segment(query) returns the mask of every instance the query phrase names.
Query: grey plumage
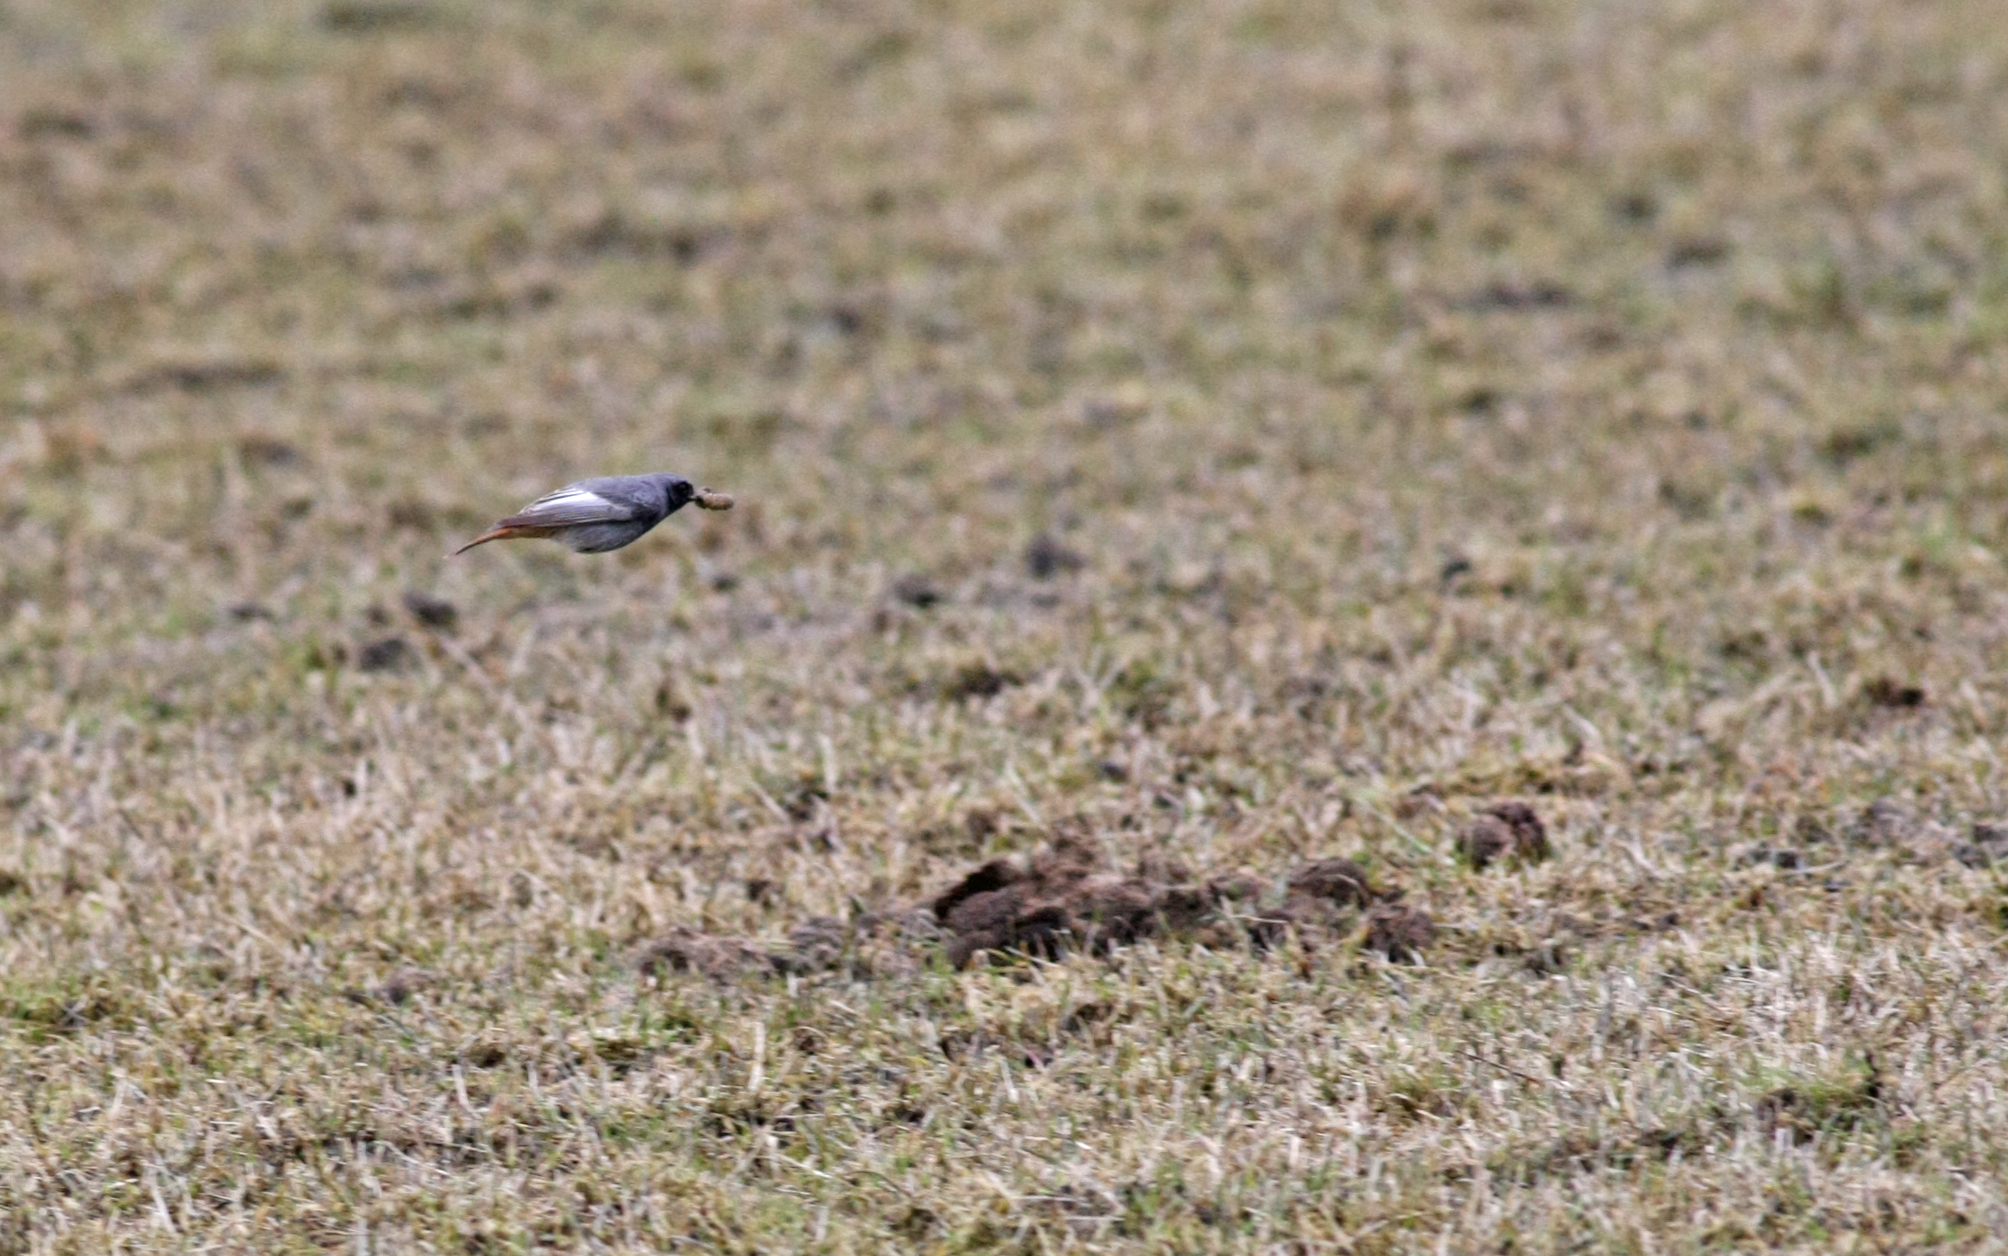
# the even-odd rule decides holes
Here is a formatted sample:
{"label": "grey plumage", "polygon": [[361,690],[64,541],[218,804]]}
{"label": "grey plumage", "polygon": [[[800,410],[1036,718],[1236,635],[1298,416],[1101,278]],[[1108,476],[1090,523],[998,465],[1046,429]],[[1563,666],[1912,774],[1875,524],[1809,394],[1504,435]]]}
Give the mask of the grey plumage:
{"label": "grey plumage", "polygon": [[535,500],[520,511],[497,522],[489,532],[463,546],[456,554],[493,540],[538,537],[554,539],[579,553],[596,553],[622,548],[641,537],[670,515],[693,501],[705,509],[728,509],[733,502],[729,496],[694,487],[688,479],[668,472],[643,475],[588,478],[566,486]]}

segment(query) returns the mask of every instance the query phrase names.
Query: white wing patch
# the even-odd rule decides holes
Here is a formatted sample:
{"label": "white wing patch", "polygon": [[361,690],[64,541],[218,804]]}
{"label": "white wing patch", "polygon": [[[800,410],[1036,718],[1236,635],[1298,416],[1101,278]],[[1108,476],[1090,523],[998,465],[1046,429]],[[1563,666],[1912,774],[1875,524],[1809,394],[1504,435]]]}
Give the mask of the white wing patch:
{"label": "white wing patch", "polygon": [[592,523],[627,521],[633,517],[631,506],[613,501],[575,485],[557,490],[535,501],[504,522],[510,526],[558,527]]}

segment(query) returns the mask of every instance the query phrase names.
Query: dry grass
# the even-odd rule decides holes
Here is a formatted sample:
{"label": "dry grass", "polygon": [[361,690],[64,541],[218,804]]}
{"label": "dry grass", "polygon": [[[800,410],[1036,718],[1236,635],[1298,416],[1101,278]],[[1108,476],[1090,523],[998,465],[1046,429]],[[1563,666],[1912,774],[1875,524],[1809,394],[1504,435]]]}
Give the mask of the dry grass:
{"label": "dry grass", "polygon": [[[0,1252],[690,1250],[1999,1250],[2008,1226],[2008,843],[2000,742],[2007,728],[2008,32],[1991,3],[1135,2],[73,3],[25,0],[0,11]],[[1155,937],[1102,954],[955,968],[928,942],[889,963],[722,977],[637,969],[635,956],[681,929],[780,946],[794,928],[923,900],[988,857],[1031,855],[1059,831],[1081,835],[1110,862],[1275,881],[1308,859],[1348,856],[1436,920],[1420,964],[1389,963],[1355,915],[1258,951],[1220,935]],[[440,557],[500,513],[576,475],[666,467],[739,496],[600,560],[529,544]],[[1555,855],[1511,859],[1499,800],[1531,801]]]}

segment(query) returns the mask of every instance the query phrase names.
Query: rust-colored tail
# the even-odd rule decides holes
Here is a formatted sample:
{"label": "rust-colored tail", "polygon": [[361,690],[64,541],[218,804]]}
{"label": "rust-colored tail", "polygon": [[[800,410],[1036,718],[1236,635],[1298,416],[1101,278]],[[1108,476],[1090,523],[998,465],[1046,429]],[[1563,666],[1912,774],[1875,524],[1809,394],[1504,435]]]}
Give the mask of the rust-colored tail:
{"label": "rust-colored tail", "polygon": [[548,537],[555,529],[538,527],[511,526],[505,522],[471,541],[454,552],[454,557],[475,547],[492,541],[508,539]]}

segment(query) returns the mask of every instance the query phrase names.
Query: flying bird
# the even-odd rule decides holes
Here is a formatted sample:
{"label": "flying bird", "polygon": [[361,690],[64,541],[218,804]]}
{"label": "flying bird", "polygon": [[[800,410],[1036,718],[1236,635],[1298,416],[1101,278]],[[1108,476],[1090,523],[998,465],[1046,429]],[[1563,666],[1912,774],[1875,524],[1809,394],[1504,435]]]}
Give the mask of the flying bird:
{"label": "flying bird", "polygon": [[690,480],[668,472],[643,475],[591,478],[565,486],[534,501],[515,514],[499,520],[491,530],[454,552],[458,554],[491,541],[524,538],[551,538],[582,554],[617,550],[633,542],[688,503],[709,510],[728,510],[734,505],[731,495],[693,486]]}

